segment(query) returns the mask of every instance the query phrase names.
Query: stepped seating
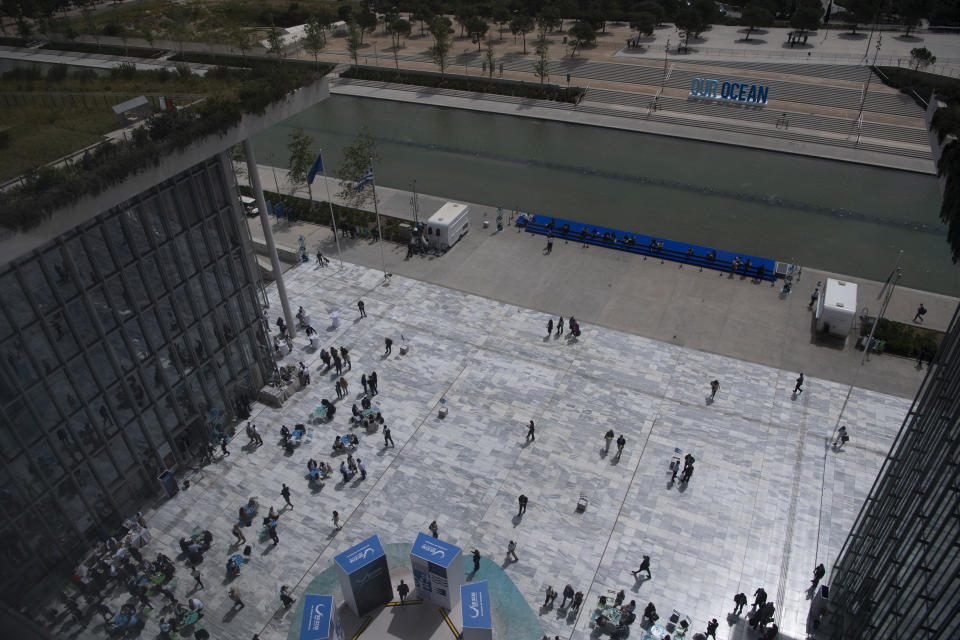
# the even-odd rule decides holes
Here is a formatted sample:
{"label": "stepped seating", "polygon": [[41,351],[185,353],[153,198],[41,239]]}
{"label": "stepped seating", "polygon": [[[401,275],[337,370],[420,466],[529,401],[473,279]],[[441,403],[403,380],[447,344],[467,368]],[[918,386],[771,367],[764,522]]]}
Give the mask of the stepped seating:
{"label": "stepped seating", "polygon": [[[553,237],[638,254],[657,259],[668,260],[724,272],[731,272],[735,258],[739,257],[740,261],[736,273],[745,276],[772,282],[776,280],[775,261],[771,259],[741,254],[639,234],[628,234],[622,231],[563,219],[525,213],[522,223],[527,232],[542,235],[552,232]],[[627,243],[627,238],[634,238],[633,243]],[[607,240],[602,236],[609,234]]]}

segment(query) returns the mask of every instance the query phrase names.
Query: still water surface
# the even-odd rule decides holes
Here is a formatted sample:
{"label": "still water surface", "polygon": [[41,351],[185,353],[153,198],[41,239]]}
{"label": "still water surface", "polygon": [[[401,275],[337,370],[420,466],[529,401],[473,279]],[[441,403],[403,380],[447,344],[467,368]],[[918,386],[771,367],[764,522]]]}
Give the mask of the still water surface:
{"label": "still water surface", "polygon": [[315,139],[315,149],[323,148],[327,172],[333,175],[341,160],[341,151],[364,125],[378,139],[377,185],[406,189],[415,178],[419,192],[576,220],[792,262],[840,273],[883,281],[903,248],[904,286],[960,295],[957,273],[950,260],[943,227],[938,220],[939,192],[936,177],[772,152],[592,127],[371,99],[335,96],[254,139],[260,162],[286,166],[288,134],[301,126]]}

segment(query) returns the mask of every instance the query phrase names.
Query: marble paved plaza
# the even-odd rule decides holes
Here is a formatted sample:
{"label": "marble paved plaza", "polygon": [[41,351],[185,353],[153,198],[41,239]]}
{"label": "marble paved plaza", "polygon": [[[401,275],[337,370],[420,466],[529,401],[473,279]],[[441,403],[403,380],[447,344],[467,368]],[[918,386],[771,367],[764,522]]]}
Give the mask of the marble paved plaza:
{"label": "marble paved plaza", "polygon": [[[312,371],[312,384],[277,409],[256,405],[253,419],[264,435],[264,446],[247,451],[241,429],[229,456],[191,475],[192,487],[146,514],[155,537],[147,550],[177,555],[177,540],[197,525],[213,530],[215,541],[202,566],[207,589],[196,593],[206,604],[205,626],[214,639],[286,639],[293,613],[279,607],[278,585],[296,585],[295,596],[344,549],[376,532],[386,544],[410,541],[435,518],[444,539],[502,565],[542,621],[544,634],[566,638],[594,638],[589,618],[598,597],[622,589],[642,607],[652,600],[665,620],[673,608],[691,617],[698,632],[715,616],[721,623],[717,639],[757,637],[729,615],[733,594],[763,586],[776,604],[783,637],[804,638],[811,572],[819,561],[830,567],[908,409],[907,399],[854,389],[842,417],[853,439],[840,451],[831,450],[832,435],[849,387],[808,376],[801,396],[791,394],[797,374],[583,324],[580,340],[546,336],[547,315],[502,303],[348,264],[344,270],[310,264],[291,269],[285,279],[292,306],[306,307],[325,347],[345,345],[351,352],[348,399],[340,402],[333,424],[314,425],[312,441],[287,456],[279,445],[279,426],[304,422],[322,398],[336,399],[333,381],[301,332],[283,363],[305,362]],[[376,370],[380,393],[376,398],[397,447],[384,449],[381,433],[362,435],[356,456],[364,461],[369,477],[343,485],[337,472],[320,492],[310,492],[304,477],[310,456],[340,466],[329,449],[335,433],[347,433],[350,404],[361,395],[360,375]],[[255,527],[246,529],[253,559],[232,582],[225,578],[224,566],[239,505],[251,494],[280,509],[282,482],[292,487],[294,506],[279,517],[279,547],[256,539]],[[587,594],[582,614],[539,610],[547,584],[561,592],[567,582]],[[695,474],[686,489],[669,484],[668,464],[677,448],[696,457]],[[621,458],[603,451],[603,434],[610,428],[628,440]],[[630,574],[645,553],[652,558],[652,579],[636,582]],[[228,585],[239,587],[247,607],[233,612],[227,596]],[[716,377],[722,385],[714,403],[708,403],[709,382]],[[517,540],[518,562],[506,562],[508,540]],[[527,514],[517,518],[517,496],[529,496]],[[272,324],[280,313],[274,288],[268,313]],[[181,568],[180,598],[190,591],[190,576]],[[152,612],[143,637],[153,637],[159,612]],[[93,622],[81,635],[104,637],[103,628]],[[332,528],[331,511],[343,514],[343,531]],[[526,443],[527,422],[536,422],[536,440]],[[581,492],[590,500],[585,513],[575,512]],[[330,328],[329,312],[340,312],[341,326]],[[384,357],[384,337],[394,339],[393,354]],[[363,298],[368,317],[360,320],[356,302]],[[437,416],[442,405],[450,411],[444,420]]]}

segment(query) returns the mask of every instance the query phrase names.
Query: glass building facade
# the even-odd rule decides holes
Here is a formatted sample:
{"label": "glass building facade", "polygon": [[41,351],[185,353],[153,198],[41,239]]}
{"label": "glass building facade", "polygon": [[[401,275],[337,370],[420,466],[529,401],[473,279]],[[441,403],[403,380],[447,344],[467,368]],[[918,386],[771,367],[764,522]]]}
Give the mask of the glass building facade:
{"label": "glass building facade", "polygon": [[213,427],[235,413],[238,396],[255,393],[275,367],[264,339],[258,280],[245,254],[244,235],[248,233],[237,207],[237,192],[225,153],[211,158],[64,233],[46,245],[0,267],[0,590],[10,604],[21,590],[58,566],[69,564],[161,490],[156,475],[185,462],[199,442],[209,440]]}
{"label": "glass building facade", "polygon": [[831,617],[826,619],[829,637],[846,640],[874,639],[953,640],[960,637],[960,313],[958,309],[896,440],[834,566],[830,583]]}

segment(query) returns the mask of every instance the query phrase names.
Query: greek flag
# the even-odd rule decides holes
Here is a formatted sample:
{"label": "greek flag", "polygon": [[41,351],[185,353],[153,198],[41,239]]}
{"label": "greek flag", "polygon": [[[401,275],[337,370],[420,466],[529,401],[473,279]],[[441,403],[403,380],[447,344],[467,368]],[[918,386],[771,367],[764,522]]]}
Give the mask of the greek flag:
{"label": "greek flag", "polygon": [[357,184],[356,189],[357,193],[361,192],[366,184],[373,181],[374,175],[373,167],[369,166],[363,176]]}

